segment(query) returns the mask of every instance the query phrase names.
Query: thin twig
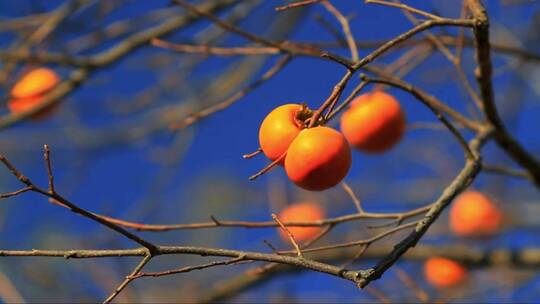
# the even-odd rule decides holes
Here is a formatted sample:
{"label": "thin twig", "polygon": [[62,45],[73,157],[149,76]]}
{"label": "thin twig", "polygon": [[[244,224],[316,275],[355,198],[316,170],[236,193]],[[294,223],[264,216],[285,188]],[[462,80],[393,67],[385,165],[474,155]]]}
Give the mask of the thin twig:
{"label": "thin twig", "polygon": [[365,3],[368,4],[373,3],[371,4],[376,4],[394,7],[399,8],[403,10],[405,10],[415,14],[421,15],[430,19],[436,20],[440,20],[443,18],[442,17],[435,15],[419,9],[401,3],[397,3],[381,0],[365,0]]}
{"label": "thin twig", "polygon": [[358,47],[357,49],[356,43],[351,31],[348,19],[334,6],[328,1],[322,1],[321,4],[332,14],[333,14],[338,21],[341,25],[345,39],[350,50],[351,56],[351,61],[357,61],[359,58]]}
{"label": "thin twig", "polygon": [[344,268],[349,266],[355,262],[366,252],[370,245],[371,244],[364,244],[360,246],[360,248],[354,256],[348,260],[341,264],[341,267],[345,267]]}
{"label": "thin twig", "polygon": [[248,154],[244,154],[242,157],[245,159],[249,159],[257,155],[258,155],[263,152],[261,148],[258,148],[257,150],[253,152]]}
{"label": "thin twig", "polygon": [[483,164],[482,169],[483,167],[483,172],[487,173],[491,173],[504,175],[533,181],[533,179],[529,172],[516,169],[497,165],[487,164]]}
{"label": "thin twig", "polygon": [[130,282],[134,280],[134,278],[144,267],[152,258],[152,256],[149,252],[147,255],[145,255],[143,259],[139,262],[130,275],[126,276],[125,278],[120,284],[113,292],[113,293],[106,298],[103,302],[104,303],[110,303],[115,297],[119,295]]}
{"label": "thin twig", "polygon": [[287,10],[293,8],[297,8],[312,4],[324,1],[327,1],[325,0],[300,0],[302,1],[298,1],[285,5],[276,7],[275,10],[278,11],[282,11]]}
{"label": "thin twig", "polygon": [[34,188],[31,186],[27,186],[25,187],[20,189],[12,192],[8,192],[6,193],[0,194],[0,199],[4,199],[19,195],[26,192],[30,191]]}
{"label": "thin twig", "polygon": [[[106,67],[118,61],[134,51],[146,45],[151,39],[163,36],[179,28],[194,22],[198,19],[193,16],[188,14],[173,17],[153,27],[139,31],[122,40],[114,46],[92,56],[81,58],[74,56],[65,56],[61,54],[52,57],[58,63],[63,63],[72,64],[78,67],[70,74],[68,78],[60,83],[52,90],[43,96],[43,99],[40,104],[27,111],[15,114],[9,114],[0,117],[0,129],[4,129],[30,117],[35,114],[57,103],[70,94],[84,82],[88,79],[91,74],[97,69]],[[228,7],[237,1],[233,0],[224,0],[222,1],[206,1],[199,5],[198,9],[210,12],[215,12]],[[28,58],[34,55],[25,53],[13,59]]]}
{"label": "thin twig", "polygon": [[357,210],[359,214],[365,213],[361,205],[361,201],[360,200],[351,188],[346,182],[342,181],[340,184],[345,191],[347,193],[354,203]]}
{"label": "thin twig", "polygon": [[236,264],[244,260],[245,257],[242,255],[235,258],[222,261],[214,261],[209,263],[193,266],[189,266],[177,269],[173,269],[164,271],[156,272],[140,272],[130,277],[132,280],[137,279],[143,277],[158,277],[190,272],[196,270],[200,270],[217,266],[229,265]]}
{"label": "thin twig", "polygon": [[182,53],[192,53],[214,55],[222,56],[255,55],[271,55],[278,54],[281,52],[278,48],[272,47],[215,47],[204,45],[176,44],[172,43],[156,38],[151,40],[151,44],[154,46]]}
{"label": "thin twig", "polygon": [[437,107],[435,107],[425,98],[426,96],[417,90],[412,86],[408,86],[401,82],[388,79],[381,79],[369,78],[366,76],[363,80],[367,82],[381,83],[395,87],[399,88],[412,94],[425,105],[436,115],[437,119],[443,123],[454,136],[462,147],[463,148],[468,159],[471,159],[475,157],[469,146],[464,138],[454,125],[444,117]]}
{"label": "thin twig", "polygon": [[53,194],[55,193],[54,180],[54,176],[52,172],[52,169],[50,157],[50,149],[48,145],[44,145],[44,159],[46,167],[48,179],[49,188],[49,192]]}
{"label": "thin twig", "polygon": [[286,150],[282,155],[275,160],[273,161],[258,172],[248,178],[252,181],[264,174],[269,171],[280,163],[285,159],[287,152]]}
{"label": "thin twig", "polygon": [[419,301],[423,303],[428,303],[430,299],[428,294],[402,269],[399,267],[395,266],[394,269],[396,272],[398,277],[404,284],[406,286],[412,290]]}
{"label": "thin twig", "polygon": [[22,183],[31,188],[31,189],[27,191],[32,191],[43,195],[58,202],[60,206],[66,207],[70,210],[105,226],[121,234],[135,242],[147,248],[151,251],[155,250],[156,246],[151,243],[115,224],[93,213],[79,207],[57,193],[52,193],[37,186],[27,177],[25,176],[10,163],[4,155],[0,155],[0,160],[9,171]]}
{"label": "thin twig", "polygon": [[294,236],[288,228],[281,222],[276,214],[271,214],[272,217],[281,228],[287,235],[291,243],[296,251],[298,257],[303,257],[302,252],[297,242],[296,241]]}
{"label": "thin twig", "polygon": [[292,57],[289,55],[284,55],[268,70],[258,79],[248,85],[236,93],[222,101],[205,108],[195,113],[189,115],[181,121],[170,126],[171,129],[177,130],[185,128],[211,115],[227,108],[258,87],[274,76],[279,72],[291,61]]}

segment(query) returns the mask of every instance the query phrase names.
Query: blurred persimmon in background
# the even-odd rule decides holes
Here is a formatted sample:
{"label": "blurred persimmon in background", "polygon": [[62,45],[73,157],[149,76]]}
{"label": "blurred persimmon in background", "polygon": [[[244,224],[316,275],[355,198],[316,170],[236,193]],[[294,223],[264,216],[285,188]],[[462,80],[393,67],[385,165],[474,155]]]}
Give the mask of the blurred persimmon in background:
{"label": "blurred persimmon in background", "polygon": [[[325,218],[326,214],[324,209],[315,203],[307,202],[302,202],[300,203],[296,203],[289,206],[278,214],[278,216],[281,222],[305,222],[321,220]],[[303,227],[291,226],[286,228],[293,234],[296,241],[301,242],[306,241],[318,235],[322,230],[322,228],[318,226],[308,227]],[[283,229],[279,229],[280,236],[283,240],[288,242],[289,238]]]}
{"label": "blurred persimmon in background", "polygon": [[502,213],[489,197],[479,191],[467,191],[458,197],[451,207],[449,217],[450,228],[453,233],[459,236],[489,236],[495,234],[500,230],[502,222]]}
{"label": "blurred persimmon in background", "polygon": [[[58,75],[53,70],[44,67],[31,70],[24,75],[16,82],[11,91],[11,98],[8,102],[7,105],[10,111],[15,114],[28,111],[37,106],[44,100],[43,96],[55,87],[59,83],[60,79]],[[33,120],[40,120],[49,117],[57,107],[51,106],[35,114],[30,118]]]}
{"label": "blurred persimmon in background", "polygon": [[425,261],[424,267],[424,275],[428,283],[436,287],[442,288],[447,287],[453,287],[463,282],[466,276],[467,271],[463,266],[456,262],[450,259],[439,257],[433,257]]}

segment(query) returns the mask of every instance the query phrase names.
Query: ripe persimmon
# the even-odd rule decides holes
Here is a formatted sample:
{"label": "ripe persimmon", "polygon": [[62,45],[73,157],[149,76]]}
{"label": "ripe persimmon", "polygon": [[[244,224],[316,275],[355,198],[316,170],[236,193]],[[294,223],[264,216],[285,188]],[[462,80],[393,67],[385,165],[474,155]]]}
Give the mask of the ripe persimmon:
{"label": "ripe persimmon", "polygon": [[369,93],[363,94],[355,98],[348,109],[344,112],[341,118],[340,125],[341,130],[351,145],[361,151],[368,153],[381,153],[388,150],[398,143],[402,137],[405,130],[405,116],[398,101],[393,96],[381,91],[374,91]]}
{"label": "ripe persimmon", "polygon": [[11,97],[18,99],[23,98],[34,97],[45,93],[54,87],[60,80],[57,74],[53,70],[46,68],[37,68],[30,71],[21,77],[13,87],[11,91]]}
{"label": "ripe persimmon", "polygon": [[351,165],[351,153],[350,148],[344,136],[337,131],[331,128],[323,126],[318,126],[311,128],[302,130],[289,146],[285,161],[285,170],[290,180],[300,187],[308,190],[319,191],[330,188],[338,184],[347,174]]}
{"label": "ripe persimmon", "polygon": [[483,193],[476,191],[467,191],[458,197],[451,207],[449,217],[450,228],[455,235],[464,236],[487,236],[495,234],[500,228],[502,223],[502,213],[494,203]]}
{"label": "ripe persimmon", "polygon": [[[7,106],[9,110],[13,113],[19,113],[28,111],[35,107],[39,105],[43,99],[42,96],[33,96],[35,97],[30,97],[18,99],[12,99],[8,101]],[[32,120],[37,121],[44,119],[48,117],[55,111],[59,104],[56,104],[43,110],[35,114],[30,117]]]}
{"label": "ripe persimmon", "polygon": [[[303,202],[290,205],[278,214],[278,218],[283,222],[304,222],[321,220],[325,218],[325,210],[316,204],[308,202]],[[302,242],[310,239],[318,235],[322,230],[322,228],[317,226],[307,227],[292,226],[287,228],[294,237],[297,242]],[[287,242],[289,241],[289,237],[283,229],[279,228],[280,237]]]}
{"label": "ripe persimmon", "polygon": [[273,110],[266,116],[261,125],[259,131],[259,143],[263,152],[269,159],[273,161],[279,158],[282,154],[286,152],[290,144],[299,133],[303,127],[303,120],[308,116],[310,111],[306,106],[298,104],[286,104],[278,107]]}
{"label": "ripe persimmon", "polygon": [[[11,90],[11,98],[7,104],[9,110],[13,113],[18,113],[25,112],[39,105],[43,99],[43,95],[50,91],[60,80],[58,76],[54,71],[47,68],[37,68],[27,73],[17,81]],[[51,106],[35,114],[30,118],[33,120],[39,120],[45,118],[54,112],[56,108],[55,106]]]}
{"label": "ripe persimmon", "polygon": [[449,287],[453,287],[459,284],[464,281],[467,272],[463,266],[456,262],[450,259],[439,257],[432,257],[427,260],[424,265],[424,275],[427,281],[431,284],[437,287],[442,288]]}

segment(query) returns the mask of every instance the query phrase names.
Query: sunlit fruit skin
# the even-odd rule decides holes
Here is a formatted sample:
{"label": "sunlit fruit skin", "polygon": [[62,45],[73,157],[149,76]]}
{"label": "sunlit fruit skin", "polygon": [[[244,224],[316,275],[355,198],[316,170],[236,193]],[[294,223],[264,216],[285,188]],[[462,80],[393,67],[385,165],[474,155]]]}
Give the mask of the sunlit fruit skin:
{"label": "sunlit fruit skin", "polygon": [[43,94],[52,89],[60,80],[57,74],[53,70],[46,68],[36,68],[27,73],[22,77],[17,82],[13,87],[11,91],[11,97],[16,99],[32,97]]}
{"label": "sunlit fruit skin", "polygon": [[259,143],[263,152],[269,159],[273,161],[277,159],[285,152],[286,152],[290,144],[299,133],[301,130],[301,124],[296,119],[297,113],[303,109],[302,105],[296,104],[285,104],[274,109],[266,116],[261,125],[259,131]]}
{"label": "sunlit fruit skin", "polygon": [[399,103],[393,96],[381,91],[375,91],[358,96],[353,101],[350,106],[343,114],[340,121],[341,131],[353,147],[363,152],[370,153],[382,153],[394,147],[402,138],[405,130],[406,122],[405,115]]}
{"label": "sunlit fruit skin", "polygon": [[332,187],[338,184],[347,174],[351,165],[351,151],[347,141],[343,135],[337,131],[331,128],[323,126],[319,126],[313,128],[303,129],[293,141],[290,145],[285,160],[285,168],[288,178],[298,186],[307,190],[316,191],[321,191]]}
{"label": "sunlit fruit skin", "polygon": [[[281,222],[304,222],[315,221],[324,219],[326,215],[324,209],[316,204],[308,202],[303,202],[290,205],[279,214],[278,217]],[[322,228],[317,226],[309,227],[298,227],[292,226],[287,228],[294,237],[297,242],[303,242],[311,239],[317,236],[322,230]],[[279,233],[282,240],[289,243],[289,238],[286,232],[279,228]]]}
{"label": "sunlit fruit skin", "polygon": [[[15,114],[28,111],[37,106],[44,100],[44,95],[56,86],[60,80],[57,74],[52,70],[45,68],[37,68],[27,73],[19,79],[13,87],[10,93],[11,97],[7,104],[8,109]],[[59,104],[55,104],[40,111],[30,117],[31,120],[36,121],[42,120],[50,116],[57,108]]]}
{"label": "sunlit fruit skin", "polygon": [[497,233],[500,230],[502,222],[502,213],[494,203],[483,193],[476,191],[467,191],[459,196],[452,204],[450,211],[449,218],[450,228],[453,233],[459,236],[469,237],[476,236],[490,236]]}
{"label": "sunlit fruit skin", "polygon": [[424,265],[424,275],[427,281],[432,285],[439,288],[443,288],[454,287],[458,285],[464,281],[467,273],[465,268],[458,263],[452,260],[446,258],[438,257],[432,257],[427,260]]}

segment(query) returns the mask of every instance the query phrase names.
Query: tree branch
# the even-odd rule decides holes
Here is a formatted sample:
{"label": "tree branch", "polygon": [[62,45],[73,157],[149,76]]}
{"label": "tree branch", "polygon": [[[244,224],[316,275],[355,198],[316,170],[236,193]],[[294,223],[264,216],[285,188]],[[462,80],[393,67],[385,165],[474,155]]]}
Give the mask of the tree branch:
{"label": "tree branch", "polygon": [[490,50],[489,33],[489,22],[486,10],[479,0],[466,0],[474,19],[474,29],[476,49],[476,56],[478,63],[478,67],[475,73],[479,84],[486,117],[488,121],[494,128],[494,138],[498,145],[508,153],[510,157],[519,164],[531,174],[537,187],[540,187],[540,162],[525,150],[509,133],[499,115],[496,105],[493,91],[492,76],[492,66]]}

